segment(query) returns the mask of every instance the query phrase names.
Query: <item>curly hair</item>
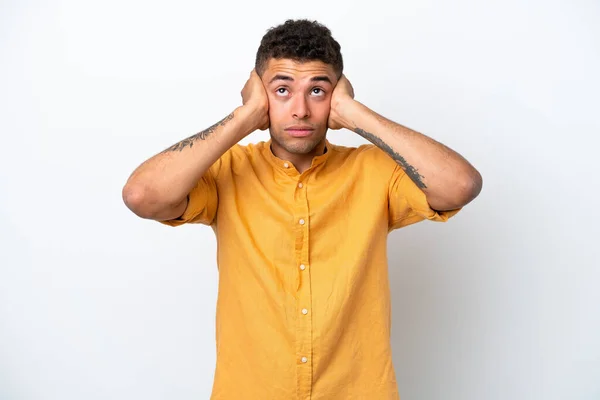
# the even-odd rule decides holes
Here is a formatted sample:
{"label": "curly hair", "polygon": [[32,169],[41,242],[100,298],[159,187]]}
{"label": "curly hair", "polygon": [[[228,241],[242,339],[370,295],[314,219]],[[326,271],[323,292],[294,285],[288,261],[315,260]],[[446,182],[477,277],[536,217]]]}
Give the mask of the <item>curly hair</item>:
{"label": "curly hair", "polygon": [[315,21],[301,20],[288,20],[284,23],[269,29],[262,39],[256,55],[255,70],[261,77],[270,58],[281,59],[291,59],[298,62],[315,61],[320,61],[333,66],[338,78],[343,74],[343,62],[340,44],[332,37],[331,32],[327,27]]}

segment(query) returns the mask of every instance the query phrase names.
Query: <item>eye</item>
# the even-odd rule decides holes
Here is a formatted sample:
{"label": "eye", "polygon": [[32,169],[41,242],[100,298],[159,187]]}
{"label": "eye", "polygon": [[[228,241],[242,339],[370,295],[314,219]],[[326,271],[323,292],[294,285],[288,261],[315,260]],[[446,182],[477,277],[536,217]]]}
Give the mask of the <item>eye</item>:
{"label": "eye", "polygon": [[312,92],[313,95],[320,96],[322,96],[326,93],[320,88],[313,88],[311,92]]}
{"label": "eye", "polygon": [[287,93],[287,88],[282,87],[277,89],[276,88],[276,93],[279,95],[286,95]]}

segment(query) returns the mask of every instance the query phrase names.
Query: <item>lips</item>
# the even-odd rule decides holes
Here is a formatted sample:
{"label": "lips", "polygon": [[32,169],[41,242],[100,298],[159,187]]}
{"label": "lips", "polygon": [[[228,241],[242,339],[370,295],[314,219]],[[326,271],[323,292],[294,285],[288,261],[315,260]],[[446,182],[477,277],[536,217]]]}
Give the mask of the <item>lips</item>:
{"label": "lips", "polygon": [[309,136],[314,130],[313,128],[309,126],[299,125],[295,125],[287,128],[284,130],[289,134],[294,137],[302,137]]}

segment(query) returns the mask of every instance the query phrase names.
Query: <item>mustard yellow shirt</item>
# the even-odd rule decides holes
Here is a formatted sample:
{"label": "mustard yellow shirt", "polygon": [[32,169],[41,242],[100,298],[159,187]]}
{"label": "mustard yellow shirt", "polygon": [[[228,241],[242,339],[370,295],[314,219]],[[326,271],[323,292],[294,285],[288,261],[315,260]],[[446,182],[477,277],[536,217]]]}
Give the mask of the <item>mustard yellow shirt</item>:
{"label": "mustard yellow shirt", "polygon": [[211,400],[390,400],[399,398],[392,358],[390,336],[391,312],[387,257],[387,236],[390,231],[424,220],[445,221],[460,210],[437,212],[430,208],[423,193],[391,157],[374,145],[347,147],[326,143],[326,153],[313,159],[310,169],[300,174],[291,163],[272,155],[269,142],[233,146],[212,166],[189,195],[188,207],[180,219],[160,222],[173,226],[191,222],[211,225],[216,235],[219,276],[216,318],[216,366]]}

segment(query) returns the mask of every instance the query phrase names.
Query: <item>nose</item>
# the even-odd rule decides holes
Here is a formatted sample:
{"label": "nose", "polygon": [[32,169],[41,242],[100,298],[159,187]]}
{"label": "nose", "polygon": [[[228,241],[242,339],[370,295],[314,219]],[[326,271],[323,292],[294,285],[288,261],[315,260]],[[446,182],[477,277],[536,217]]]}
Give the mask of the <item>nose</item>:
{"label": "nose", "polygon": [[293,97],[292,109],[293,117],[297,119],[304,119],[309,117],[310,113],[308,103],[306,97],[302,95],[298,95]]}

